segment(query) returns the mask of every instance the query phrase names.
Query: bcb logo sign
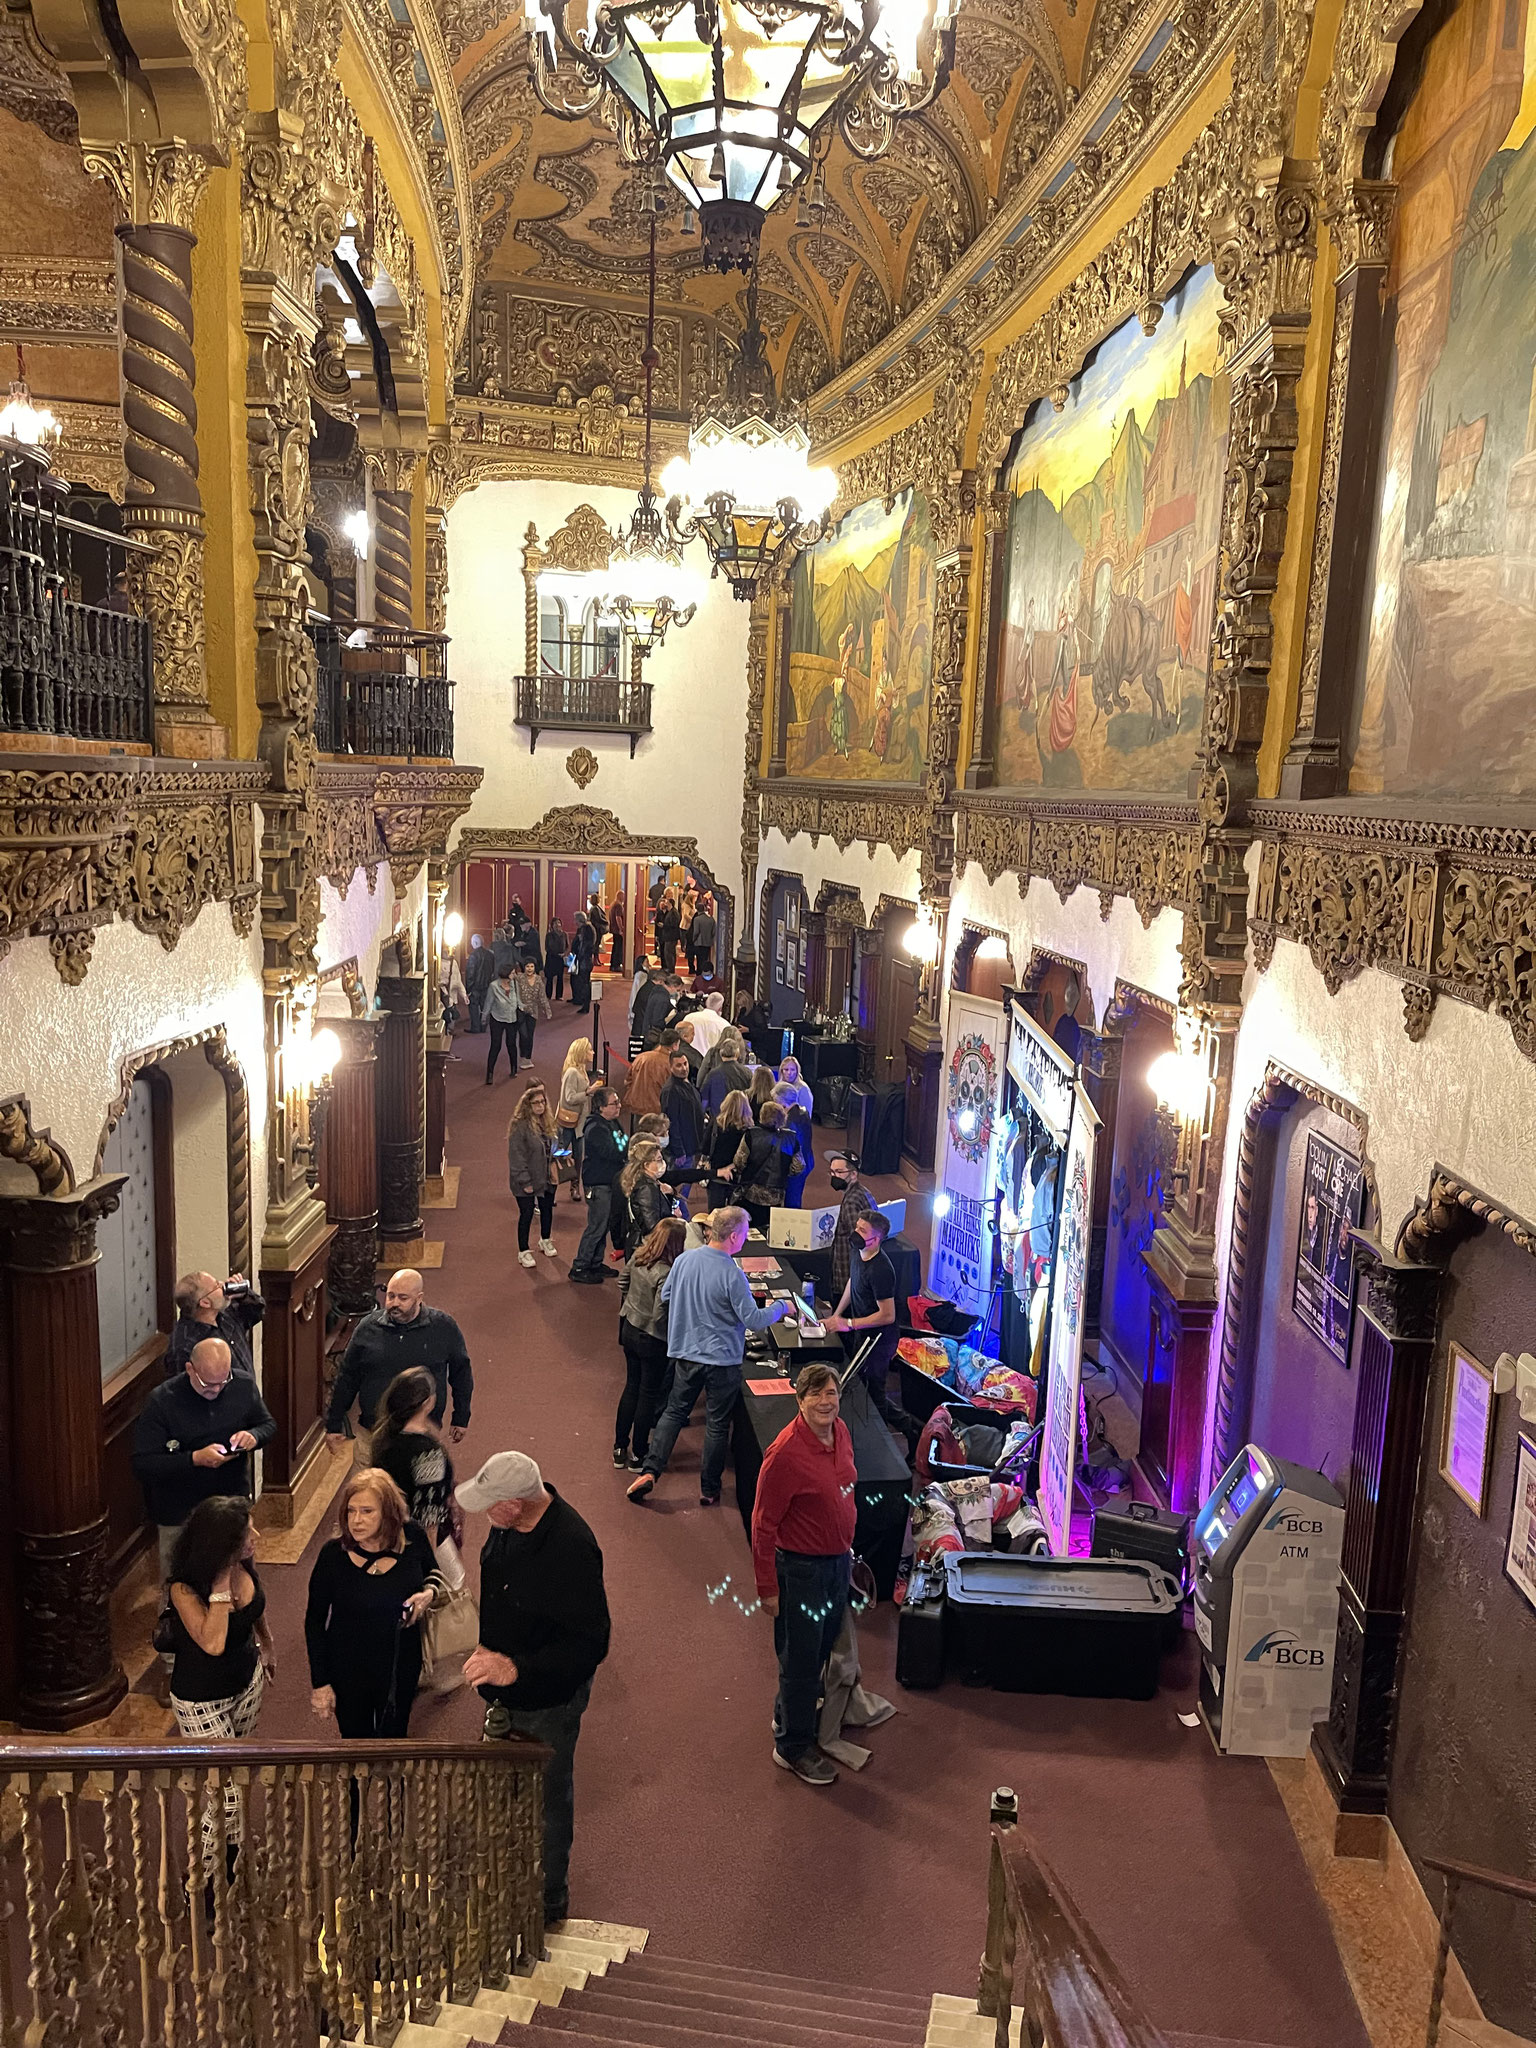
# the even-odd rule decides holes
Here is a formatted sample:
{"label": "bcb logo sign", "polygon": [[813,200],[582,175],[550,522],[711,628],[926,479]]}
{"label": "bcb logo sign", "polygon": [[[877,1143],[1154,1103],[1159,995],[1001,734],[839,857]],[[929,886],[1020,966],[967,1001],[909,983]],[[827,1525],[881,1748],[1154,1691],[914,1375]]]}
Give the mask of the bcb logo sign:
{"label": "bcb logo sign", "polygon": [[1326,1662],[1326,1653],[1322,1648],[1302,1646],[1294,1631],[1278,1629],[1267,1632],[1246,1652],[1244,1661],[1255,1662],[1271,1661],[1276,1667],[1304,1668],[1319,1668]]}

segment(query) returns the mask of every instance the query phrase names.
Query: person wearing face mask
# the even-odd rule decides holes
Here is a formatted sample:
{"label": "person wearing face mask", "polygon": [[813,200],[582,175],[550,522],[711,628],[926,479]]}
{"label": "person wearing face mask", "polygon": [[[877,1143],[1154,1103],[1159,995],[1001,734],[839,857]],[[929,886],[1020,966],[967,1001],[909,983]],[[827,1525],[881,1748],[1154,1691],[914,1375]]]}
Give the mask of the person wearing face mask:
{"label": "person wearing face mask", "polygon": [[854,1258],[859,1249],[856,1233],[858,1219],[875,1211],[877,1206],[860,1181],[856,1160],[845,1152],[832,1152],[827,1159],[830,1187],[841,1197],[831,1250],[834,1293],[839,1297],[848,1286]]}
{"label": "person wearing face mask", "polygon": [[144,1490],[148,1515],[157,1524],[161,1582],[169,1582],[172,1552],[193,1510],[206,1500],[219,1496],[248,1497],[253,1493],[251,1453],[276,1435],[276,1426],[253,1380],[233,1371],[230,1346],[212,1334],[194,1346],[181,1373],[157,1387],[146,1402],[135,1427],[132,1464],[135,1476]]}
{"label": "person wearing face mask", "polygon": [[438,1391],[431,1421],[441,1427],[452,1391],[451,1441],[461,1442],[469,1426],[473,1389],[473,1374],[464,1339],[456,1321],[444,1311],[426,1306],[422,1276],[412,1268],[393,1273],[387,1285],[384,1310],[371,1312],[357,1323],[336,1378],[324,1425],[333,1453],[347,1450],[346,1422],[355,1405],[362,1430],[371,1431],[387,1388],[399,1373],[419,1365],[431,1373]]}
{"label": "person wearing face mask", "polygon": [[494,1455],[455,1495],[463,1511],[486,1514],[491,1526],[480,1560],[480,1644],[464,1661],[464,1678],[487,1701],[484,1736],[493,1741],[517,1732],[548,1745],[554,1753],[543,1773],[543,1878],[545,1927],[565,1919],[569,1909],[568,1871],[574,1824],[573,1756],[596,1669],[607,1656],[611,1632],[601,1550],[584,1518],[546,1482],[532,1457],[510,1450]]}

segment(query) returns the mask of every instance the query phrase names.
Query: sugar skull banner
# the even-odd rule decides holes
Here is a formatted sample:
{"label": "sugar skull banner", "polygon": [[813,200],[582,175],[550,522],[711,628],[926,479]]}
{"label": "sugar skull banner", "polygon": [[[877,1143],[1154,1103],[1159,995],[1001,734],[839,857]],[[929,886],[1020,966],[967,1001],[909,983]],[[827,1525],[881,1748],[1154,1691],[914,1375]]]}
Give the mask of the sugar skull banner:
{"label": "sugar skull banner", "polygon": [[1074,1088],[1073,1114],[1064,1154],[1051,1297],[1045,1424],[1041,1449],[1039,1505],[1054,1556],[1068,1555],[1074,1470],[1077,1445],[1079,1394],[1086,1274],[1092,1231],[1092,1187],[1095,1135],[1101,1121],[1080,1082]]}
{"label": "sugar skull banner", "polygon": [[969,1314],[983,1314],[991,1287],[992,1240],[986,1203],[992,1188],[1004,1035],[1003,1011],[999,1001],[952,992],[948,1011],[935,1219],[930,1260],[930,1287]]}

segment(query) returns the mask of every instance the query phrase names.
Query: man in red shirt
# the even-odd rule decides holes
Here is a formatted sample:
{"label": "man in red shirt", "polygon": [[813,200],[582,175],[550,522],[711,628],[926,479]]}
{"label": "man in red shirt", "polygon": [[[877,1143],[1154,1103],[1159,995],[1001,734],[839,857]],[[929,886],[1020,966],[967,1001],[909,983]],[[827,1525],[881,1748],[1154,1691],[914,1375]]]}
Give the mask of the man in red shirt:
{"label": "man in red shirt", "polygon": [[814,1364],[804,1367],[794,1384],[800,1412],[768,1449],[757,1484],[752,1525],[752,1548],[757,1589],[764,1611],[772,1617],[780,1680],[774,1715],[774,1762],[813,1786],[834,1783],[838,1773],[816,1744],[818,1706],[824,1668],[838,1637],[849,1594],[852,1544],[856,1520],[854,1453],[848,1429],[839,1419],[838,1377],[828,1365]]}

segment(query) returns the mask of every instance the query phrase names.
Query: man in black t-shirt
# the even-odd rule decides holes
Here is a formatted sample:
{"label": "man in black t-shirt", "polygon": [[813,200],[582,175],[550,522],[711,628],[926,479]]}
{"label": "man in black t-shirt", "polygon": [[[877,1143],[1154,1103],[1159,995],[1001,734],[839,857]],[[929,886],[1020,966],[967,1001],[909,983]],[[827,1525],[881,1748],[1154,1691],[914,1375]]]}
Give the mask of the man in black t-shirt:
{"label": "man in black t-shirt", "polygon": [[909,1450],[914,1450],[921,1429],[915,1418],[888,1399],[886,1389],[890,1364],[895,1355],[900,1333],[895,1311],[895,1271],[883,1247],[891,1229],[890,1219],[877,1209],[857,1217],[854,1228],[857,1249],[845,1287],[832,1315],[826,1319],[826,1328],[844,1333],[849,1358],[873,1336],[875,1341],[859,1368],[871,1401],[885,1423],[907,1439]]}

